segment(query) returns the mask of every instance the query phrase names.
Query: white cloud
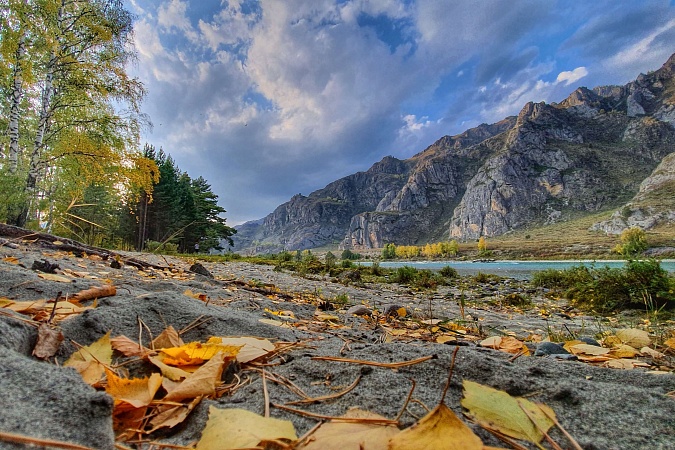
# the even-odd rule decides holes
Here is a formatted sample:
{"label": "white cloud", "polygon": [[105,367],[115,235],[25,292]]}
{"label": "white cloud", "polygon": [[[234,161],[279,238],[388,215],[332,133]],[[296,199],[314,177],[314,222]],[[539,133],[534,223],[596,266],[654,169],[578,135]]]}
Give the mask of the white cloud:
{"label": "white cloud", "polygon": [[159,8],[158,13],[158,22],[159,26],[168,31],[177,31],[182,32],[189,41],[196,44],[199,40],[199,36],[192,26],[186,14],[188,6],[188,3],[180,0],[171,0],[170,2],[162,3]]}
{"label": "white cloud", "polygon": [[583,66],[575,69],[571,71],[566,71],[559,73],[555,82],[560,83],[564,82],[566,87],[571,84],[588,75],[588,70]]}

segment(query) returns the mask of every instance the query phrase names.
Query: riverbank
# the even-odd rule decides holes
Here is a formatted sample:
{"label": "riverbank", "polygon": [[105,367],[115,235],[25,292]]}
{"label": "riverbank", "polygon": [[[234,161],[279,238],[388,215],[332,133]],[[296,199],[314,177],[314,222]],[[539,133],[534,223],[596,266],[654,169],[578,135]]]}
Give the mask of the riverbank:
{"label": "riverbank", "polygon": [[[22,435],[73,442],[94,448],[114,448],[114,435],[111,397],[83,383],[74,370],[59,367],[79,345],[90,345],[110,330],[112,337],[122,335],[147,343],[169,325],[182,332],[184,342],[204,342],[212,336],[253,336],[293,344],[266,365],[266,376],[289,380],[312,398],[335,395],[359,380],[354,388],[344,395],[305,404],[298,408],[323,416],[337,416],[356,406],[392,419],[398,416],[409,394],[412,380],[416,383],[412,401],[399,418],[399,427],[408,427],[426,413],[420,403],[432,408],[440,400],[454,349],[460,347],[446,403],[461,418],[462,381],[470,380],[547,404],[582,447],[588,449],[638,448],[669,449],[675,437],[675,377],[672,373],[673,354],[663,347],[664,358],[637,356],[646,366],[628,370],[605,368],[603,364],[510,354],[477,345],[488,336],[515,336],[534,352],[543,338],[596,337],[624,326],[639,326],[655,340],[668,331],[668,324],[645,323],[640,315],[606,318],[588,316],[516,279],[490,280],[480,285],[439,287],[435,292],[413,291],[406,285],[351,282],[312,274],[305,277],[243,262],[201,263],[212,277],[191,272],[192,260],[143,254],[126,254],[119,260],[81,255],[32,242],[12,240],[13,246],[0,245],[0,296],[5,303],[61,298],[102,284],[116,286],[116,295],[82,303],[88,309],[64,318],[56,325],[66,338],[54,356],[43,362],[32,356],[37,340],[39,317],[5,310],[0,316],[0,386],[4,401],[14,407],[0,409],[0,429]],[[270,404],[282,405],[299,399],[283,382],[263,382],[260,369],[243,365],[236,373],[242,384],[217,399],[202,400],[181,425],[145,437],[133,446],[148,447],[155,441],[190,446],[200,439],[210,408],[242,408],[262,415]],[[299,435],[311,429],[318,420],[271,406],[270,416],[291,421]],[[327,356],[386,363],[408,361],[431,356],[430,360],[396,369],[313,359]],[[50,263],[61,280],[32,269],[34,261]],[[506,296],[523,291],[532,301],[527,305],[510,305]],[[467,424],[489,445],[504,445],[493,436],[471,423]],[[375,318],[346,314],[352,306],[364,306]],[[383,313],[391,305],[405,308],[405,314],[384,318]],[[131,376],[143,376],[144,367],[125,365]],[[555,428],[550,433],[558,443],[567,439]],[[126,256],[145,263],[146,267],[124,263]],[[23,448],[0,440],[2,448]],[[115,351],[114,363],[122,357]]]}

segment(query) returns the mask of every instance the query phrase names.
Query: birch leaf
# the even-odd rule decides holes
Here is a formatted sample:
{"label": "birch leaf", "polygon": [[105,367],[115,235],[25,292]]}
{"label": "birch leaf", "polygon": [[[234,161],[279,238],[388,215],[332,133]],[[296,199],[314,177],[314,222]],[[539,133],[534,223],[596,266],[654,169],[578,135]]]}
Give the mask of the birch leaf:
{"label": "birch leaf", "polygon": [[622,343],[638,349],[649,345],[651,341],[647,332],[643,330],[635,329],[631,328],[627,328],[616,331],[616,336],[620,339]]}
{"label": "birch leaf", "polygon": [[243,409],[220,409],[210,406],[209,411],[209,418],[196,448],[198,450],[215,450],[240,449],[256,447],[261,441],[283,439],[294,441],[298,439],[292,422],[273,418],[266,418]]}
{"label": "birch leaf", "polygon": [[115,373],[106,368],[107,384],[105,391],[115,399],[115,408],[118,409],[118,406],[122,406],[122,410],[126,409],[123,404],[127,404],[135,408],[140,408],[148,405],[152,402],[157,391],[162,383],[162,376],[157,373],[153,373],[150,377],[129,379],[118,377]]}
{"label": "birch leaf", "polygon": [[238,337],[234,338],[222,337],[212,337],[207,342],[207,344],[216,344],[233,347],[240,347],[240,349],[236,355],[236,358],[239,363],[245,363],[256,359],[266,355],[275,350],[275,345],[267,339],[252,337]]}
{"label": "birch leaf", "polygon": [[53,329],[48,323],[42,323],[38,328],[38,339],[35,347],[33,350],[33,355],[41,359],[45,359],[54,356],[60,346],[61,342],[65,339],[60,329]]}
{"label": "birch leaf", "polygon": [[[543,436],[542,430],[547,431],[555,423],[543,413],[544,409],[551,417],[555,417],[554,412],[548,406],[537,404],[525,399],[513,397],[502,391],[470,381],[466,380],[463,382],[464,396],[461,402],[462,406],[467,409],[470,416],[484,427],[496,430],[513,438],[525,440],[537,444],[542,440]],[[533,423],[533,419],[537,423],[537,427]],[[523,410],[527,410],[527,415]]]}
{"label": "birch leaf", "polygon": [[158,336],[152,342],[152,347],[156,349],[168,348],[175,347],[180,347],[185,345],[180,336],[173,326],[169,326]]}
{"label": "birch leaf", "polygon": [[163,399],[167,401],[181,401],[187,399],[192,399],[199,396],[214,396],[216,387],[220,380],[225,362],[227,360],[226,355],[222,353],[218,353],[212,357],[209,361],[188,377],[176,388],[168,393]]}

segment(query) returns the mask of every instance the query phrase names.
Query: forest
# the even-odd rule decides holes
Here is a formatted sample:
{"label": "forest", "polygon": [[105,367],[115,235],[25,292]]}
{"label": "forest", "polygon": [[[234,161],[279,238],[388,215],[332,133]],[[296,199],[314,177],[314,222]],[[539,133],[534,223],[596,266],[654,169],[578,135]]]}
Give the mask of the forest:
{"label": "forest", "polygon": [[193,178],[180,170],[167,151],[140,142],[141,132],[153,125],[140,108],[147,91],[142,83],[129,75],[127,69],[136,57],[133,42],[133,16],[120,0],[0,0],[0,199],[0,222],[43,231],[105,247],[142,250],[149,244],[160,243],[173,250],[184,252],[217,248],[235,232],[225,224],[224,211],[207,181],[201,177]]}

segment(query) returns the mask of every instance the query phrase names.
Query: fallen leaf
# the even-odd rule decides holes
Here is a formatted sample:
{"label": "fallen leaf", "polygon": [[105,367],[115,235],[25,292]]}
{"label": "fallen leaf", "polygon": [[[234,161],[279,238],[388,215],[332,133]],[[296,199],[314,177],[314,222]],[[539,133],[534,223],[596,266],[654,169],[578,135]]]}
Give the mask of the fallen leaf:
{"label": "fallen leaf", "polygon": [[447,335],[441,335],[436,338],[436,342],[440,344],[443,344],[449,342],[454,342],[458,340],[453,336]]}
{"label": "fallen leaf", "polygon": [[614,359],[606,361],[602,366],[619,369],[626,369],[630,370],[636,367],[649,367],[649,364],[643,363],[642,361],[631,359]]}
{"label": "fallen leaf", "polygon": [[675,349],[675,338],[670,338],[665,341],[664,340],[664,344],[672,349]]}
{"label": "fallen leaf", "polygon": [[7,262],[13,264],[17,264],[19,263],[19,259],[15,257],[9,256],[4,258],[3,257],[2,261]]}
{"label": "fallen leaf", "polygon": [[118,351],[126,356],[138,356],[143,357],[151,353],[151,350],[140,345],[129,338],[123,335],[110,339],[112,348]]}
{"label": "fallen leaf", "polygon": [[198,365],[211,358],[218,353],[223,353],[234,358],[242,346],[237,346],[223,345],[215,343],[208,343],[192,342],[179,347],[164,348],[160,350],[164,355],[169,356],[162,359],[165,364],[177,366]]}
{"label": "fallen leaf", "polygon": [[286,323],[278,320],[270,319],[259,319],[259,322],[270,325],[282,327],[286,326]]}
{"label": "fallen leaf", "polygon": [[613,356],[617,358],[632,358],[640,353],[637,349],[625,344],[621,344],[614,347],[610,350],[609,355]]}
{"label": "fallen leaf", "polygon": [[609,353],[610,349],[605,348],[593,345],[585,344],[577,344],[569,347],[570,352],[576,355],[584,354],[597,356],[601,355],[605,355]]}
{"label": "fallen leaf", "polygon": [[[466,380],[463,382],[464,396],[461,401],[461,405],[468,410],[469,415],[481,425],[487,428],[496,430],[513,438],[525,440],[537,444],[543,439],[543,433],[539,430],[548,431],[554,423],[543,411],[547,412],[550,417],[555,417],[555,413],[548,406],[534,403],[523,398],[512,397],[508,393],[470,381]],[[537,423],[537,427],[533,423],[533,419]],[[527,410],[528,415],[522,410]]]}
{"label": "fallen leaf", "polygon": [[441,403],[415,424],[392,437],[389,444],[389,450],[424,450],[428,449],[443,450],[483,450],[483,444],[480,438],[444,404]]}
{"label": "fallen leaf", "polygon": [[[367,423],[355,423],[331,421],[321,425],[304,444],[295,448],[307,450],[358,450],[362,449],[375,450],[387,450],[389,441],[394,436],[400,433],[395,425],[383,425]],[[370,419],[379,419],[386,420],[386,418],[377,414],[355,408],[347,411],[342,417],[347,418]]]}
{"label": "fallen leaf", "polygon": [[196,448],[198,450],[214,450],[237,449],[256,447],[261,441],[283,439],[295,441],[297,437],[292,422],[273,418],[266,418],[243,409],[219,409],[210,405],[209,412],[209,417]]}
{"label": "fallen leaf", "polygon": [[70,283],[74,281],[74,279],[63,276],[62,275],[46,273],[38,273],[38,277],[42,278],[46,280],[60,282],[66,283]]}
{"label": "fallen leaf", "polygon": [[530,354],[529,350],[523,342],[513,337],[509,336],[499,337],[501,336],[492,336],[480,342],[480,346],[496,349],[507,353],[514,354],[522,353],[526,355]]}
{"label": "fallen leaf", "polygon": [[200,396],[214,396],[216,388],[220,381],[225,362],[232,356],[221,353],[217,353],[206,363],[196,371],[185,379],[179,386],[169,392],[163,399],[167,401],[181,401],[187,399],[191,399]]}
{"label": "fallen leaf", "polygon": [[267,339],[252,337],[210,337],[206,344],[216,344],[233,347],[241,347],[236,355],[236,358],[239,363],[246,363],[266,355],[275,350],[275,345]]}
{"label": "fallen leaf", "polygon": [[623,344],[629,345],[637,349],[647,346],[651,343],[648,333],[646,331],[632,328],[627,328],[616,331],[616,336],[620,339]]}
{"label": "fallen leaf", "polygon": [[192,410],[201,402],[202,398],[200,395],[187,404],[174,406],[165,405],[159,406],[159,412],[150,422],[151,429],[146,432],[151,433],[161,428],[171,428],[184,422]]}
{"label": "fallen leaf", "polygon": [[639,351],[644,355],[648,355],[654,358],[658,359],[663,358],[666,356],[665,354],[652,349],[648,347],[644,347]]}
{"label": "fallen leaf", "polygon": [[115,401],[115,410],[122,411],[147,406],[152,402],[157,391],[162,384],[162,376],[157,373],[153,373],[150,377],[129,379],[119,377],[112,371],[106,368],[107,384],[105,390]]}
{"label": "fallen leaf", "polygon": [[91,385],[96,384],[102,377],[105,371],[105,366],[109,366],[112,361],[112,348],[110,342],[110,331],[98,340],[88,346],[82,347],[72,354],[71,357],[62,365],[67,367],[70,366],[75,368],[81,375],[86,383]]}
{"label": "fallen leaf", "polygon": [[81,291],[77,293],[70,298],[73,300],[80,301],[80,302],[98,298],[112,296],[116,295],[116,290],[115,286],[109,285],[94,287]]}
{"label": "fallen leaf", "polygon": [[60,346],[61,342],[65,339],[60,329],[55,329],[46,323],[42,323],[38,328],[38,338],[32,354],[38,358],[45,359],[54,356]]}
{"label": "fallen leaf", "polygon": [[160,357],[150,357],[149,359],[152,364],[159,368],[163,376],[173,381],[179,381],[190,376],[190,373],[179,368],[170,366],[163,363]]}
{"label": "fallen leaf", "polygon": [[185,345],[180,336],[173,326],[170,325],[152,341],[152,348],[158,349],[175,347],[179,347]]}

